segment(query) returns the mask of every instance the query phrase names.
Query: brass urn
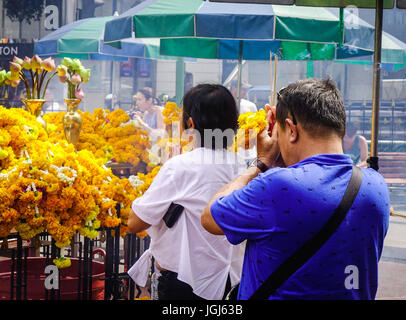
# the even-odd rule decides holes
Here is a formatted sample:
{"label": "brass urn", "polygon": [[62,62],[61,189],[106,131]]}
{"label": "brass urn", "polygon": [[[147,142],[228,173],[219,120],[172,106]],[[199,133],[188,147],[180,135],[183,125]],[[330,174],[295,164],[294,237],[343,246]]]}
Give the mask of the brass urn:
{"label": "brass urn", "polygon": [[46,102],[46,100],[42,99],[21,99],[25,106],[25,109],[30,112],[30,113],[36,117],[36,120],[42,124],[45,130],[47,130],[47,125],[45,121],[41,116],[42,107]]}
{"label": "brass urn", "polygon": [[66,140],[71,143],[76,147],[76,145],[79,139],[79,136],[82,124],[82,117],[77,110],[81,99],[65,99],[67,106],[67,111],[63,118],[63,126]]}

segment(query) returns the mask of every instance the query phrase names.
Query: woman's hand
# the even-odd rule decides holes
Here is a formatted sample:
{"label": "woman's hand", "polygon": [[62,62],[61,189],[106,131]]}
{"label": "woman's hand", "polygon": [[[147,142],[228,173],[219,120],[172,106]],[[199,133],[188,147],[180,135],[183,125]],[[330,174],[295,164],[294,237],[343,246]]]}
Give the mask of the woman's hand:
{"label": "woman's hand", "polygon": [[141,128],[149,132],[150,132],[151,128],[147,125],[139,114],[135,114],[133,117],[133,120],[137,121],[140,124]]}

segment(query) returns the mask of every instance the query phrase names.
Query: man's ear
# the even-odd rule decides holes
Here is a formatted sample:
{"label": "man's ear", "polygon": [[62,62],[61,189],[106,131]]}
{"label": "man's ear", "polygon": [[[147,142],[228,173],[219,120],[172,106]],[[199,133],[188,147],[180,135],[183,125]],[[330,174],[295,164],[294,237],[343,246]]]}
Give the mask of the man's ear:
{"label": "man's ear", "polygon": [[289,137],[289,141],[292,143],[296,142],[298,140],[299,136],[298,128],[289,117],[285,119],[285,124],[286,130],[288,130]]}
{"label": "man's ear", "polygon": [[187,125],[188,129],[194,129],[195,127],[193,120],[190,116],[189,119],[187,121]]}

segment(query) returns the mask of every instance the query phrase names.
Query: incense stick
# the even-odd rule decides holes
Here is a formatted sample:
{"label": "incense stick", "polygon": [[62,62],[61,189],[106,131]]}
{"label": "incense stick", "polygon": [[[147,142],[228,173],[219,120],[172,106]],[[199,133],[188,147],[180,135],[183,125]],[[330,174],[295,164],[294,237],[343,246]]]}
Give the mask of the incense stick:
{"label": "incense stick", "polygon": [[276,100],[276,90],[277,74],[277,63],[278,59],[276,54],[275,57],[275,64],[274,73],[273,90],[273,104],[271,105],[275,106]]}
{"label": "incense stick", "polygon": [[270,89],[269,104],[272,106],[273,86],[273,79],[272,62],[272,51],[270,51]]}

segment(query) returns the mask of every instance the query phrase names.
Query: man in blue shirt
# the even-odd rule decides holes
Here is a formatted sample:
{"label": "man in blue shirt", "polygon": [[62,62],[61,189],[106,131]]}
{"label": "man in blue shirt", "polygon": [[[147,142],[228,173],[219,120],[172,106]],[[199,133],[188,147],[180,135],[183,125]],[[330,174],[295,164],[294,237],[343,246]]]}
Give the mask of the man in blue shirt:
{"label": "man in blue shirt", "polygon": [[[268,120],[276,122],[271,132],[271,125],[259,134],[257,143],[258,153],[257,161],[240,176],[217,192],[203,211],[201,221],[206,230],[214,234],[224,234],[233,245],[247,240],[242,276],[237,299],[247,300],[273,271],[322,228],[342,199],[352,172],[352,162],[350,156],[343,154],[342,141],[345,131],[346,114],[341,94],[332,80],[307,79],[293,83],[279,92],[277,106],[268,111]],[[337,230],[318,252],[300,268],[271,295],[268,299],[375,299],[378,282],[378,265],[389,223],[389,196],[387,186],[382,176],[371,168],[362,168],[362,185],[346,217]]]}

